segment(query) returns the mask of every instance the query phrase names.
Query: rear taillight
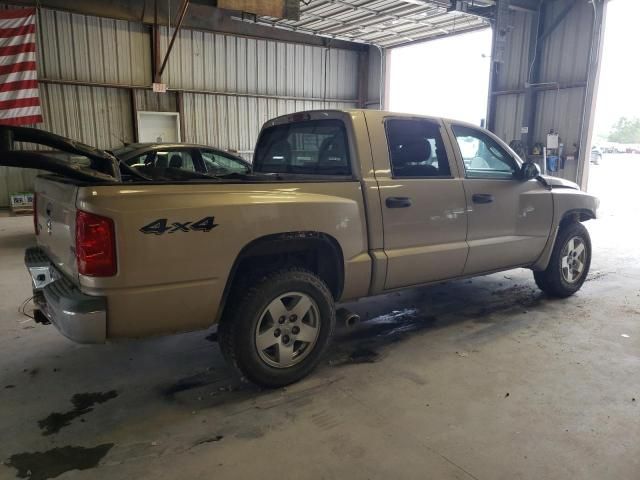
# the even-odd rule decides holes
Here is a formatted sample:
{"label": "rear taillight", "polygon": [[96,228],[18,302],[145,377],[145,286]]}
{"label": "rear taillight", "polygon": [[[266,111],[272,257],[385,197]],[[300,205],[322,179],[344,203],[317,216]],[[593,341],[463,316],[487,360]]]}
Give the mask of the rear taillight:
{"label": "rear taillight", "polygon": [[76,255],[79,274],[90,276],[103,277],[116,275],[117,267],[114,224],[111,219],[90,213],[78,210],[76,216]]}
{"label": "rear taillight", "polygon": [[33,207],[33,218],[35,236],[39,234],[38,218],[37,203],[37,195],[38,194],[34,193],[33,198],[32,209]]}

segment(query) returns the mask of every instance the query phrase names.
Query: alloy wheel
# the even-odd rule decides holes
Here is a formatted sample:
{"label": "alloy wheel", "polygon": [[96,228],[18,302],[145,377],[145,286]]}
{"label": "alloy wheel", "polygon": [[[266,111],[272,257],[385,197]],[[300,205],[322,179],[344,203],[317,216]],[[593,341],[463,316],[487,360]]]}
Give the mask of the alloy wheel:
{"label": "alloy wheel", "polygon": [[259,356],[266,364],[276,368],[285,368],[293,366],[301,362],[312,351],[320,332],[320,316],[317,304],[309,295],[301,292],[288,292],[272,300],[262,313],[256,326],[255,337],[256,348]]}
{"label": "alloy wheel", "polygon": [[563,249],[561,255],[561,270],[563,278],[567,283],[574,284],[580,280],[584,272],[586,261],[586,257],[587,253],[584,241],[579,236],[574,236],[568,240]]}

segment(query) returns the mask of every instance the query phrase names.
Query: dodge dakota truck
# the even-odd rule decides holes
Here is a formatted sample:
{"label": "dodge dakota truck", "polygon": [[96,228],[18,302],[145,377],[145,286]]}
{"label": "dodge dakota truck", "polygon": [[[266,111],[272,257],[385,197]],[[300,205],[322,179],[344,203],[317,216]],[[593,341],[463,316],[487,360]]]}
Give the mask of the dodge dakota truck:
{"label": "dodge dakota truck", "polygon": [[[53,323],[62,334],[77,342],[94,343],[209,328],[218,323],[218,340],[224,356],[249,380],[267,387],[283,386],[306,376],[318,363],[336,324],[336,303],[409,287],[480,275],[520,267],[531,268],[537,285],[550,296],[566,297],[579,290],[588,274],[592,252],[590,238],[582,222],[595,218],[599,201],[567,180],[542,176],[536,164],[523,161],[501,140],[486,130],[458,121],[371,110],[297,112],[268,121],[259,132],[251,172],[214,175],[157,164],[128,165],[117,156],[40,130],[12,127],[0,127],[0,164],[45,170],[36,180],[35,232],[38,246],[26,250],[25,263],[32,276],[37,320]],[[12,150],[13,141],[33,142],[65,153],[64,158],[47,151]]]}

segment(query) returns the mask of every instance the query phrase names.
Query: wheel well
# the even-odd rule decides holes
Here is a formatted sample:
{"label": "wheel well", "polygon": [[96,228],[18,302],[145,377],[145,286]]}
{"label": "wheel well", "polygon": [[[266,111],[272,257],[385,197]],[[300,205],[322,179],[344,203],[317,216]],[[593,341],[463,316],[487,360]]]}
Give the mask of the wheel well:
{"label": "wheel well", "polygon": [[565,212],[562,219],[561,218],[560,227],[562,227],[569,223],[580,222],[584,222],[596,218],[594,213],[592,211],[585,209],[576,209]]}
{"label": "wheel well", "polygon": [[319,276],[327,285],[334,299],[338,300],[342,293],[344,281],[344,264],[342,251],[337,241],[331,236],[318,232],[290,232],[265,236],[254,240],[244,247],[236,259],[230,273],[223,295],[219,316],[221,316],[231,292],[245,288],[254,279],[268,272],[290,266],[304,267]]}

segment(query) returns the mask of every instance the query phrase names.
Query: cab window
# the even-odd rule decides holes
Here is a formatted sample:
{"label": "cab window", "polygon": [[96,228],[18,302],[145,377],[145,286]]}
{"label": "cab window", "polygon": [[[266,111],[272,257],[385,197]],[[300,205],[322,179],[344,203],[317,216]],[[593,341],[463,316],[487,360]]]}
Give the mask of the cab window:
{"label": "cab window", "polygon": [[234,173],[244,174],[249,172],[249,169],[246,164],[237,160],[220,154],[216,152],[203,150],[201,154],[207,174],[208,173],[219,175]]}
{"label": "cab window", "polygon": [[517,163],[513,157],[490,136],[478,130],[464,126],[454,125],[452,128],[457,141],[464,164],[467,178],[486,178],[513,179],[515,172],[519,169]]}
{"label": "cab window", "polygon": [[272,173],[286,173],[320,175],[336,175],[343,176],[350,175],[351,171],[346,131],[342,121],[327,119],[296,122],[274,126],[264,129],[259,138],[254,157],[253,170],[257,172]]}
{"label": "cab window", "polygon": [[448,159],[438,124],[432,121],[419,119],[387,119],[385,124],[392,170],[394,178],[451,178],[451,173]]}

